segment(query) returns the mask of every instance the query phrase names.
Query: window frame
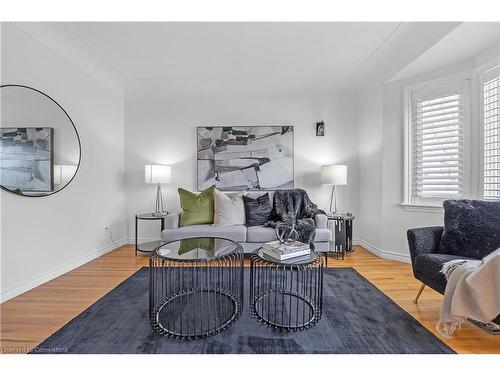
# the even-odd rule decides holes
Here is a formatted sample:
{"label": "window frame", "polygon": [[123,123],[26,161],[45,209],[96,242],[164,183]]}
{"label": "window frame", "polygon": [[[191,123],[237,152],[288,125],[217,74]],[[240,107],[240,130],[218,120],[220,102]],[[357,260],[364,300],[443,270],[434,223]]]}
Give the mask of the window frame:
{"label": "window frame", "polygon": [[452,87],[456,86],[464,89],[463,96],[464,107],[463,142],[464,146],[463,155],[463,198],[470,197],[474,192],[475,188],[472,183],[473,179],[472,172],[474,168],[472,168],[475,150],[474,147],[467,147],[475,143],[472,137],[474,127],[473,118],[478,116],[472,116],[473,108],[472,103],[474,79],[471,70],[457,74],[412,85],[404,88],[404,199],[402,205],[404,209],[414,211],[437,212],[442,211],[442,201],[447,198],[423,198],[416,201],[412,199],[413,191],[413,141],[412,137],[414,125],[413,122],[413,96],[415,92],[424,91],[437,92],[445,90],[446,86]]}
{"label": "window frame", "polygon": [[[475,179],[475,193],[474,197],[478,199],[484,200],[484,150],[484,108],[483,89],[487,72],[495,68],[500,69],[500,56],[487,62],[479,66],[475,70],[477,93],[477,100],[475,101],[477,106],[477,131],[473,132],[478,135],[476,144],[477,150],[477,161],[475,165],[477,165],[477,175]],[[494,202],[499,200],[490,200]]]}

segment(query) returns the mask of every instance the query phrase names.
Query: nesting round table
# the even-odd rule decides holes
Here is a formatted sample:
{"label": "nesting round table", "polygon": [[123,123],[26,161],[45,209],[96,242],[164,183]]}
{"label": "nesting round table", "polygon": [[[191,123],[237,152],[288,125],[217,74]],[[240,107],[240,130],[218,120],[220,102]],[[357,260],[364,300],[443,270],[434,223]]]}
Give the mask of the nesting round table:
{"label": "nesting round table", "polygon": [[322,318],[323,272],[324,262],[322,256],[312,251],[308,256],[280,261],[266,256],[261,248],[254,251],[251,256],[250,295],[251,310],[256,319],[273,328],[288,331],[308,328],[315,324]]}
{"label": "nesting round table", "polygon": [[150,257],[149,314],[152,325],[156,331],[170,337],[191,339],[205,337],[216,334],[230,326],[241,314],[243,307],[243,253],[241,245],[229,240],[220,238],[190,238],[163,244],[158,247]]}

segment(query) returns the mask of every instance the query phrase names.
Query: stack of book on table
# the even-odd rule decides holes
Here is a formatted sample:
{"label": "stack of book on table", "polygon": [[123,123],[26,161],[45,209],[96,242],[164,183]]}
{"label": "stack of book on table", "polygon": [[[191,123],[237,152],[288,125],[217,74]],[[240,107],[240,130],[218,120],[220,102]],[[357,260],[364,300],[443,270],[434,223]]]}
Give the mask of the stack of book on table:
{"label": "stack of book on table", "polygon": [[273,259],[282,261],[294,258],[303,257],[308,257],[310,253],[310,248],[309,244],[302,243],[297,241],[293,243],[287,243],[283,244],[278,241],[273,241],[264,244],[262,250],[264,255]]}

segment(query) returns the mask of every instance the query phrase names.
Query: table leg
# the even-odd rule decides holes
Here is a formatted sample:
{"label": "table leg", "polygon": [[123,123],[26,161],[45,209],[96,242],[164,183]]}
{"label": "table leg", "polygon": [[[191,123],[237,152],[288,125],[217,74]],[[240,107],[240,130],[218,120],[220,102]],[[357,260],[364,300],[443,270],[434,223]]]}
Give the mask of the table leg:
{"label": "table leg", "polygon": [[347,253],[351,253],[354,251],[354,247],[352,241],[353,225],[353,221],[351,220],[347,220],[346,223],[346,251]]}

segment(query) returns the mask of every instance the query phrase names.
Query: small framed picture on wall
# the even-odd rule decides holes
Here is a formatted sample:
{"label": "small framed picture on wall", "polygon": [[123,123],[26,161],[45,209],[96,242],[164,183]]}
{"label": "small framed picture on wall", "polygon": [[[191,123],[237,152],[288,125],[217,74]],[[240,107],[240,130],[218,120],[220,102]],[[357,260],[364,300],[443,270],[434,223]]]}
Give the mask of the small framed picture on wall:
{"label": "small framed picture on wall", "polygon": [[325,125],[323,121],[319,122],[316,122],[316,136],[324,136],[325,134]]}

